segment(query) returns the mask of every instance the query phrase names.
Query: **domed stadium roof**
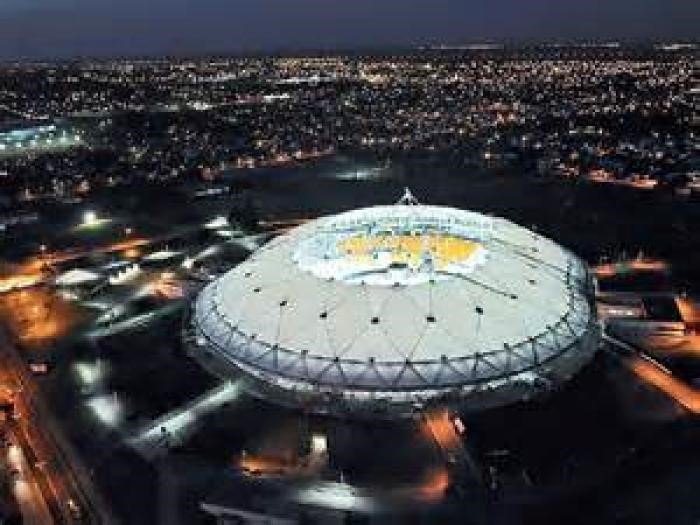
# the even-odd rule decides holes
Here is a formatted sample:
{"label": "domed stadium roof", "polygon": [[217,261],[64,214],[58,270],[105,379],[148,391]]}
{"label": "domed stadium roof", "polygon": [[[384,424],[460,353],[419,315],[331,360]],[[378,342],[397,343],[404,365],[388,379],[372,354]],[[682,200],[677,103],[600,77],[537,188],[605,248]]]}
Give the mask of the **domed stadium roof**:
{"label": "domed stadium roof", "polygon": [[421,404],[447,397],[468,400],[471,396],[484,406],[504,404],[531,395],[534,390],[566,380],[589,360],[598,346],[590,276],[584,263],[554,242],[506,220],[452,208],[419,205],[408,195],[397,205],[371,207],[316,219],[275,239],[203,290],[195,303],[193,319],[198,355],[203,353],[269,389],[289,401],[321,396],[340,404]]}

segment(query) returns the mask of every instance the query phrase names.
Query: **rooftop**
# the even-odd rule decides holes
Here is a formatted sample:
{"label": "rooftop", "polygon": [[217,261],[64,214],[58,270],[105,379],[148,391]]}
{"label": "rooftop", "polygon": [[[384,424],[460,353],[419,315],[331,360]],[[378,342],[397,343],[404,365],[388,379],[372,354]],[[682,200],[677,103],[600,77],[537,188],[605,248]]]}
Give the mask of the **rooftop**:
{"label": "rooftop", "polygon": [[200,341],[252,375],[273,373],[276,381],[294,389],[312,385],[352,390],[356,396],[392,391],[421,391],[428,396],[440,389],[498,387],[513,381],[527,383],[570,375],[587,360],[593,346],[588,343],[594,315],[590,307],[587,268],[579,259],[552,241],[508,221],[452,208],[401,203],[391,206],[375,206],[315,220],[277,238],[203,291],[194,310]]}

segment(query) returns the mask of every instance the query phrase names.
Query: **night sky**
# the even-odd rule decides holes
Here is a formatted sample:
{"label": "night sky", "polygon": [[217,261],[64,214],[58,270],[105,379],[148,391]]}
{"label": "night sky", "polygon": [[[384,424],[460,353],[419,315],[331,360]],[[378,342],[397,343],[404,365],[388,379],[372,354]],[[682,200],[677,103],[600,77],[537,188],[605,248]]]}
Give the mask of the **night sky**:
{"label": "night sky", "polygon": [[0,59],[87,56],[186,54],[319,49],[375,48],[433,43],[468,43],[487,40],[578,39],[700,38],[700,0],[0,0]]}

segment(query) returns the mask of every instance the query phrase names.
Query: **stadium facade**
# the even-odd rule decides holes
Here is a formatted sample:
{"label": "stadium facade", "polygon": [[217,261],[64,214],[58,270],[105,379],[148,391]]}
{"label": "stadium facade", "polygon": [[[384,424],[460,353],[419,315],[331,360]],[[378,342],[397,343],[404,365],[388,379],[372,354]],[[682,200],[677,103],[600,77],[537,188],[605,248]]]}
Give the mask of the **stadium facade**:
{"label": "stadium facade", "polygon": [[591,359],[599,345],[599,333],[595,314],[593,281],[585,263],[553,241],[506,220],[446,207],[418,205],[408,192],[396,205],[369,207],[313,220],[269,242],[244,262],[204,288],[193,305],[188,329],[191,353],[209,369],[223,377],[237,377],[254,393],[280,403],[323,413],[385,415],[406,415],[433,405],[456,405],[470,409],[483,409],[527,399],[565,383]]}

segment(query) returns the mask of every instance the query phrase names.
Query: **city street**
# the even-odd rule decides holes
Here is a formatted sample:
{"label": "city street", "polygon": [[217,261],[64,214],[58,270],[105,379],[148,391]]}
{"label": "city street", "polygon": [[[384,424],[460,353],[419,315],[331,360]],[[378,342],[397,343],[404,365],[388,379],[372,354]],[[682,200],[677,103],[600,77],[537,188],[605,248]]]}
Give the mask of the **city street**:
{"label": "city street", "polygon": [[[108,515],[102,516],[106,508],[100,501],[85,470],[60,433],[51,413],[45,406],[37,387],[4,331],[0,331],[0,355],[3,366],[0,370],[0,383],[13,388],[16,422],[13,433],[22,451],[22,457],[27,458],[23,464],[38,488],[19,487],[26,507],[29,503],[39,501],[36,497],[28,499],[28,494],[40,489],[45,506],[49,508],[54,518],[68,524],[87,523],[111,523]],[[33,512],[41,514],[40,504]],[[72,459],[66,459],[69,453]]]}
{"label": "city street", "polygon": [[9,438],[12,444],[8,451],[8,463],[15,473],[13,481],[13,494],[19,505],[24,525],[52,525],[55,521],[41,491],[40,485],[34,474],[34,470],[28,461],[23,449],[17,444],[20,440],[11,432]]}

